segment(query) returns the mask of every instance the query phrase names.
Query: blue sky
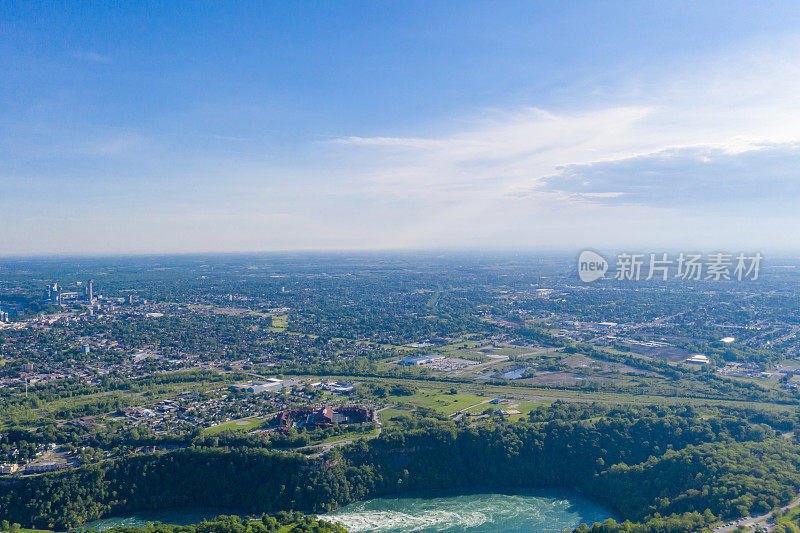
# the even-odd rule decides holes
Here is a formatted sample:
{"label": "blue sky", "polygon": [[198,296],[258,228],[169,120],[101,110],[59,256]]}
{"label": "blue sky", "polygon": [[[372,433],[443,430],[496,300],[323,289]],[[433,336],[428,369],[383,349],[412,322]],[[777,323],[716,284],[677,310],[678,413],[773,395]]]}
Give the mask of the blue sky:
{"label": "blue sky", "polygon": [[0,2],[0,254],[256,251],[277,249],[666,247],[724,249],[800,249],[800,213],[800,4],[789,2],[186,2],[46,3]]}

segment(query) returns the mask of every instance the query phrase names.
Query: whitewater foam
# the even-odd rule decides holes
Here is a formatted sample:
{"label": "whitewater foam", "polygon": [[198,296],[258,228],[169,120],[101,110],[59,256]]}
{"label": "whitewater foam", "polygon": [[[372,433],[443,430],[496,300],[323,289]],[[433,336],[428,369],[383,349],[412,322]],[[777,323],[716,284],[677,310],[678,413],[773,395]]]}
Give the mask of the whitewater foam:
{"label": "whitewater foam", "polygon": [[496,493],[445,495],[438,493],[419,494],[380,498],[349,505],[328,515],[324,518],[340,522],[354,533],[365,531],[376,532],[421,533],[435,532],[446,533],[479,531],[490,533],[537,532],[558,532],[578,526],[581,522],[590,523],[607,519],[611,514],[608,510],[576,494],[566,497],[560,492],[538,490],[504,494]]}

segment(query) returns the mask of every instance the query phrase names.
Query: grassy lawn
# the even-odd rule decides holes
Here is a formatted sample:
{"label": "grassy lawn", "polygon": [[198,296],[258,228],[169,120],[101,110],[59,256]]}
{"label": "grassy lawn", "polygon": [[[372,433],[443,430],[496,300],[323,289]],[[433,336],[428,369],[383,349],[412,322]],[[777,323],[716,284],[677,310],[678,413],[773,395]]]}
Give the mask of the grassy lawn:
{"label": "grassy lawn", "polygon": [[414,394],[409,396],[388,396],[387,401],[394,404],[403,404],[412,407],[423,407],[430,408],[448,415],[482,401],[487,398],[470,393],[459,393],[454,395],[430,389],[421,389]]}
{"label": "grassy lawn", "polygon": [[479,342],[466,340],[462,341],[453,343],[430,347],[429,350],[438,352],[447,353],[452,353],[459,350],[474,350],[484,345]]}
{"label": "grassy lawn", "polygon": [[778,523],[794,523],[800,514],[800,507],[795,507],[788,510],[786,514],[777,518],[776,521]]}
{"label": "grassy lawn", "polygon": [[434,351],[446,356],[446,357],[459,358],[481,362],[486,362],[492,360],[475,349],[469,348],[458,348],[460,349],[448,350],[437,349],[432,351]]}
{"label": "grassy lawn", "polygon": [[276,315],[272,317],[272,330],[280,332],[285,331],[288,327],[288,315]]}
{"label": "grassy lawn", "polygon": [[411,418],[412,415],[410,411],[403,410],[390,408],[384,410],[380,412],[381,421],[384,426],[393,424],[391,418]]}
{"label": "grassy lawn", "polygon": [[367,432],[351,431],[347,432],[343,434],[332,436],[320,441],[314,441],[309,445],[316,445],[348,439],[374,436],[378,434],[378,428],[376,428]]}
{"label": "grassy lawn", "polygon": [[[491,385],[476,383],[453,383],[401,378],[379,378],[351,375],[319,376],[333,380],[376,382],[385,385],[392,383],[400,383],[419,386],[421,390],[433,391],[437,389],[443,392],[455,386],[461,391],[483,394],[483,398],[508,395],[522,396],[522,398],[534,396],[533,400],[550,402],[560,399],[567,401],[580,401],[616,404],[632,404],[647,405],[660,404],[701,406],[706,405],[718,405],[736,407],[746,407],[774,411],[794,411],[797,406],[753,401],[698,398],[679,395],[667,395],[631,394],[612,392],[586,391],[544,387],[512,385]],[[396,401],[407,402],[415,396],[391,397]]]}
{"label": "grassy lawn", "polygon": [[526,402],[524,401],[520,402],[512,401],[512,405],[517,404],[516,407],[507,406],[509,407],[501,407],[504,409],[514,409],[520,411],[521,414],[516,415],[512,415],[508,418],[513,421],[523,419],[527,419],[528,414],[533,410],[543,405],[547,405],[551,402]]}
{"label": "grassy lawn", "polygon": [[203,429],[203,435],[213,435],[221,433],[225,431],[241,431],[248,432],[258,428],[266,424],[263,420],[256,418],[247,418],[243,419],[235,420],[219,425]]}
{"label": "grassy lawn", "polygon": [[471,414],[479,414],[487,409],[498,410],[496,409],[511,410],[515,410],[520,411],[520,414],[510,415],[508,419],[515,421],[527,417],[528,413],[540,406],[549,404],[551,402],[531,402],[522,400],[510,399],[511,403],[509,404],[495,404],[489,403],[473,406],[465,411]]}

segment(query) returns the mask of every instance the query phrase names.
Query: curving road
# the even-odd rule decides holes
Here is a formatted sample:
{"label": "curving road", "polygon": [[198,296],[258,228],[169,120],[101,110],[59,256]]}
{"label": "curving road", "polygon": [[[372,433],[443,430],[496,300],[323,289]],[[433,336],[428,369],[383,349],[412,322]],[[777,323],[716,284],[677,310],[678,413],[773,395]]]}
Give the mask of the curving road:
{"label": "curving road", "polygon": [[308,457],[317,457],[323,455],[334,447],[351,443],[362,438],[367,440],[375,438],[381,434],[382,428],[382,423],[380,419],[380,412],[393,407],[394,406],[388,406],[375,411],[378,415],[377,428],[377,432],[373,435],[363,436],[365,435],[358,435],[322,444],[311,445],[296,449],[296,451],[311,449],[318,449],[318,451]]}
{"label": "curving road", "polygon": [[713,530],[716,533],[726,533],[735,531],[737,527],[742,526],[750,527],[759,526],[767,531],[772,531],[776,525],[772,518],[773,513],[787,510],[800,504],[800,496],[788,504],[780,508],[759,516],[746,517],[738,520],[732,523],[719,526]]}

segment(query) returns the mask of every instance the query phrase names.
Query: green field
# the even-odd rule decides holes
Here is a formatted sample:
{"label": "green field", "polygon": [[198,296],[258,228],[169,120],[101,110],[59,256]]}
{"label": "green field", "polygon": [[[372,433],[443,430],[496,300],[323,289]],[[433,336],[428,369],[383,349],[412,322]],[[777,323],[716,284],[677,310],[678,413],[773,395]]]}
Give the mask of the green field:
{"label": "green field", "polygon": [[384,426],[393,424],[392,419],[395,418],[411,418],[413,414],[409,411],[402,410],[398,409],[391,408],[381,411],[380,416],[381,421]]}
{"label": "green field", "polygon": [[467,413],[474,414],[479,414],[487,409],[498,410],[496,409],[511,410],[515,410],[520,411],[520,414],[515,414],[508,417],[509,420],[514,421],[527,417],[528,413],[540,406],[549,405],[549,402],[535,402],[516,400],[512,399],[510,404],[497,404],[487,403],[471,407],[466,410]]}
{"label": "green field", "polygon": [[[697,406],[704,405],[717,406],[742,407],[772,411],[794,411],[797,407],[792,405],[743,400],[730,400],[706,398],[696,398],[681,395],[665,396],[643,394],[639,395],[612,392],[586,391],[532,386],[502,385],[491,385],[476,383],[455,383],[443,381],[400,378],[380,378],[351,375],[325,375],[323,379],[351,381],[359,381],[363,383],[373,382],[387,385],[395,383],[418,386],[421,391],[441,391],[444,398],[453,398],[444,392],[455,386],[460,392],[472,394],[476,397],[484,399],[498,396],[519,398],[525,400],[552,402],[557,400],[617,404],[631,404],[652,405],[657,404],[678,405],[687,404]],[[415,396],[389,396],[394,402],[401,401],[408,403],[410,399],[420,399]],[[448,414],[464,407],[464,406],[450,410]],[[435,404],[428,407],[436,408]]]}
{"label": "green field", "polygon": [[213,435],[228,431],[239,431],[248,432],[256,429],[264,425],[265,421],[254,417],[252,418],[248,418],[235,420],[215,426],[210,427],[203,430],[203,435]]}
{"label": "green field", "polygon": [[349,439],[376,436],[378,433],[378,427],[367,432],[363,432],[355,430],[353,431],[348,431],[342,434],[332,436],[322,440],[318,441],[314,441],[309,445],[312,446]]}
{"label": "green field", "polygon": [[795,523],[800,515],[800,507],[795,507],[790,509],[784,515],[776,517],[775,522],[779,524],[784,524]]}
{"label": "green field", "polygon": [[390,396],[386,399],[388,403],[398,405],[405,405],[409,407],[424,407],[433,409],[444,414],[449,415],[485,400],[485,397],[470,393],[465,393],[451,394],[429,389],[420,389],[415,394],[408,396]]}
{"label": "green field", "polygon": [[288,315],[273,315],[272,318],[272,330],[278,332],[285,331],[288,327]]}

